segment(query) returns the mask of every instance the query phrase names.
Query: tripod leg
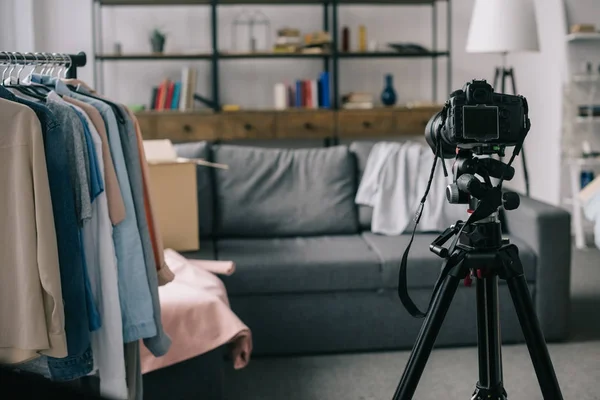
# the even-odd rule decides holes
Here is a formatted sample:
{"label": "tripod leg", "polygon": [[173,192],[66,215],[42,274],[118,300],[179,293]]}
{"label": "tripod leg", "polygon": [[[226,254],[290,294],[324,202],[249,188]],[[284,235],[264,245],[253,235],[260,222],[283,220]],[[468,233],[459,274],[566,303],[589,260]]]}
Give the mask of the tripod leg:
{"label": "tripod leg", "polygon": [[523,268],[518,255],[518,248],[514,245],[509,245],[500,250],[500,256],[503,262],[503,270],[510,292],[525,339],[536,374],[543,396],[544,400],[563,400],[563,398],[553,366],[550,357],[543,334],[538,321],[526,280],[523,273]]}
{"label": "tripod leg", "polygon": [[478,387],[490,390],[497,390],[501,395],[503,391],[502,384],[502,365],[501,346],[500,329],[498,307],[498,279],[496,275],[477,279],[477,313],[478,335],[479,375]]}
{"label": "tripod leg", "polygon": [[[411,400],[414,394],[434,345],[435,341],[459,284],[462,276],[454,274],[451,271],[446,277],[441,285],[421,328],[404,372],[393,398],[395,400]],[[461,261],[458,267],[462,265]]]}

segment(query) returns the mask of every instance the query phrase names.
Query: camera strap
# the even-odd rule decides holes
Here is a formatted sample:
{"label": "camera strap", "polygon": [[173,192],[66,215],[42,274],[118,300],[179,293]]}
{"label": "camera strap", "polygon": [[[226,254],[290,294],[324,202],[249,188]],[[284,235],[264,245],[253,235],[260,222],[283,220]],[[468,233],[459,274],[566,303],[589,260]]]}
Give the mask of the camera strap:
{"label": "camera strap", "polygon": [[408,292],[407,277],[407,269],[408,255],[413,242],[417,226],[423,210],[424,202],[421,203],[417,212],[415,225],[412,232],[411,239],[402,257],[399,271],[398,294],[401,301],[404,306],[411,315],[416,318],[424,318],[428,313],[442,283],[452,268],[458,264],[464,256],[464,252],[455,252],[456,247],[459,238],[465,227],[472,223],[487,217],[497,210],[502,203],[501,187],[497,186],[490,190],[482,200],[477,208],[469,217],[456,234],[454,239],[449,249],[448,256],[444,260],[440,274],[436,282],[426,311],[422,312],[416,305],[411,298]]}
{"label": "camera strap", "polygon": [[[407,277],[407,269],[408,255],[413,242],[417,227],[421,217],[427,196],[429,192],[435,171],[438,155],[441,154],[438,146],[436,157],[433,164],[428,184],[424,195],[419,205],[415,218],[415,225],[413,228],[410,241],[402,257],[399,272],[398,291],[398,295],[402,303],[408,312],[415,318],[424,318],[429,311],[433,302],[437,295],[442,283],[452,268],[457,265],[460,261],[457,257],[464,257],[464,252],[455,252],[456,246],[461,235],[466,226],[483,219],[495,212],[502,204],[502,185],[504,178],[504,173],[497,186],[490,189],[482,199],[477,207],[465,222],[457,233],[448,251],[448,257],[446,257],[439,276],[435,285],[426,311],[422,312],[416,305],[411,298],[408,292]],[[515,148],[508,164],[505,170],[511,165],[523,145],[522,140]]]}

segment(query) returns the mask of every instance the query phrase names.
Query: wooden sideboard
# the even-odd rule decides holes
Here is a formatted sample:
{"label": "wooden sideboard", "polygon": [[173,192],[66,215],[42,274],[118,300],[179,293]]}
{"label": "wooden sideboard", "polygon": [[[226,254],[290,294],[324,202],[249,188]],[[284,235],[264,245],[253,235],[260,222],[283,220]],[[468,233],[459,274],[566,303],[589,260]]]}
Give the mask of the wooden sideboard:
{"label": "wooden sideboard", "polygon": [[406,135],[423,135],[424,129],[430,118],[442,108],[441,107],[397,108],[379,108],[367,110],[341,110],[337,111],[308,109],[276,111],[241,111],[216,113],[199,111],[189,112],[165,111],[144,111],[136,114],[142,129],[144,139],[169,139],[174,142],[185,142],[201,140],[216,140],[223,141],[239,139],[308,139],[343,138],[394,137]]}

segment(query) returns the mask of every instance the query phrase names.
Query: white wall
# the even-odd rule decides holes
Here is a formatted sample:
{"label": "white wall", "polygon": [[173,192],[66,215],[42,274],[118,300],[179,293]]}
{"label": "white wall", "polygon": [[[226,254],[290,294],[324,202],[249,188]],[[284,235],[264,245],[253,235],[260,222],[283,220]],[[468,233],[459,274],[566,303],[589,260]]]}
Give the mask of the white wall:
{"label": "white wall", "polygon": [[[536,0],[541,44],[541,53],[514,55],[508,59],[516,67],[518,90],[529,99],[533,127],[526,144],[533,196],[554,203],[559,201],[559,149],[561,126],[561,69],[565,59],[564,50],[565,18],[563,0]],[[200,51],[210,49],[209,9],[205,7],[155,7],[151,8],[116,8],[104,11],[104,50],[110,52],[115,41],[122,42],[124,52],[147,52],[149,48],[147,36],[152,27],[159,26],[168,31],[167,51],[192,49]],[[222,101],[250,107],[271,106],[272,87],[275,82],[314,77],[321,71],[322,62],[303,60],[249,60],[242,61],[221,61]],[[91,1],[71,0],[27,0],[35,3],[35,50],[69,52],[85,51],[91,54]],[[341,92],[353,90],[370,91],[377,94],[381,91],[384,73],[393,73],[400,102],[430,99],[431,62],[424,60],[341,60]],[[349,25],[356,44],[357,25],[367,25],[370,38],[382,44],[395,41],[414,41],[429,46],[431,42],[430,15],[426,7],[348,6],[340,10],[340,26]],[[105,64],[106,94],[127,103],[148,103],[151,87],[165,77],[178,78],[181,62],[123,62]],[[466,54],[464,49],[474,0],[452,0],[453,33],[452,37],[453,65],[453,89],[474,78],[492,79],[494,66],[502,61],[498,55]],[[272,36],[279,27],[292,26],[307,31],[319,29],[322,21],[321,8],[305,6],[265,7],[252,5],[270,17]],[[243,8],[230,6],[221,8],[219,14],[220,47],[224,50],[231,46],[232,20]],[[198,91],[208,94],[210,85],[208,62],[196,62],[200,75]],[[442,2],[439,18],[439,44],[445,44],[445,6]],[[443,60],[440,64],[440,101],[446,98],[445,71]],[[92,68],[85,67],[79,74],[84,80],[92,81]],[[518,160],[514,187],[523,188]]]}

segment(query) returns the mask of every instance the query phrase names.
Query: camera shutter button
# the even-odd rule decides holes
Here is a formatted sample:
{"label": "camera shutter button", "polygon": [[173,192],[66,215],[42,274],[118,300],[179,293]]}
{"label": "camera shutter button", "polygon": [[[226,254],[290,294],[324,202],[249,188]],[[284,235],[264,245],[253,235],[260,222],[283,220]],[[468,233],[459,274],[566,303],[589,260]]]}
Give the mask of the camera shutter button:
{"label": "camera shutter button", "polygon": [[464,94],[464,91],[461,89],[460,89],[453,91],[450,95],[450,97],[453,97]]}

